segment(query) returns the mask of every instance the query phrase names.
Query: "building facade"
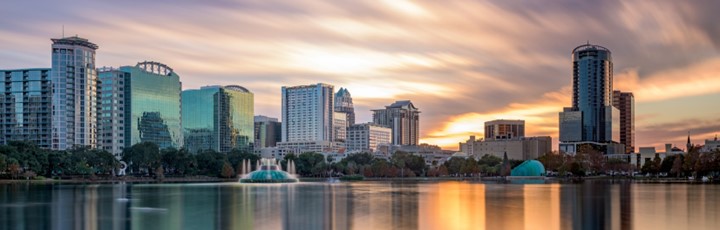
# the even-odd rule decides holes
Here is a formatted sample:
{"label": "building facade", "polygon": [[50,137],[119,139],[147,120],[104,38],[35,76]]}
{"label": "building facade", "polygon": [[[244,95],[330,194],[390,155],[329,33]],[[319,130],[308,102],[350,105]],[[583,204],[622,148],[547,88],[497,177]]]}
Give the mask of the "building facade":
{"label": "building facade", "polygon": [[348,124],[347,117],[345,113],[338,112],[334,112],[333,119],[333,136],[334,134],[333,142],[335,142],[339,144],[344,144],[346,141],[347,136]]}
{"label": "building facade", "polygon": [[126,66],[120,67],[120,71],[129,73],[130,78],[125,96],[125,146],[129,147],[137,143],[150,142],[157,144],[161,148],[181,148],[183,144],[183,138],[181,112],[181,83],[178,76],[173,69],[162,63],[145,61],[139,63],[134,66]]}
{"label": "building facade", "polygon": [[334,105],[333,101],[334,97],[334,87],[327,84],[320,83],[312,85],[305,85],[289,87],[282,87],[282,115],[281,136],[282,142],[278,143],[278,147],[294,153],[307,152],[309,151],[318,152],[330,151],[337,146],[333,143],[334,133]]}
{"label": "building facade", "polygon": [[635,153],[635,137],[634,114],[634,95],[630,92],[622,92],[617,90],[613,92],[613,106],[619,110],[619,126],[620,124],[619,142],[624,145],[626,149],[625,153]]}
{"label": "building facade", "polygon": [[52,39],[52,69],[51,73],[52,91],[52,118],[51,125],[52,141],[51,148],[57,150],[63,150],[78,146],[89,146],[93,148],[97,147],[97,73],[95,67],[95,56],[98,46],[86,39],[75,36],[56,39]]}
{"label": "building facade", "polygon": [[334,102],[334,111],[342,113],[346,117],[347,125],[348,126],[355,124],[355,116],[354,107],[351,95],[348,90],[344,88],[340,88],[335,95]]}
{"label": "building facade", "polygon": [[220,152],[229,152],[234,149],[244,150],[252,152],[254,140],[254,96],[250,91],[243,87],[235,85],[229,86],[208,86],[195,90],[186,90],[182,92],[183,118],[183,126],[186,148],[191,152],[196,153],[203,150],[214,150]]}
{"label": "building facade", "polygon": [[255,149],[266,148],[271,147],[275,147],[277,143],[281,140],[281,124],[277,118],[273,118],[265,116],[254,116],[254,145]]}
{"label": "building facade", "polygon": [[6,144],[10,141],[28,141],[33,143],[42,148],[51,148],[51,118],[51,103],[52,97],[51,84],[51,69],[45,68],[32,69],[0,70],[0,144]]}
{"label": "building facade", "polygon": [[378,146],[384,144],[391,144],[392,129],[372,123],[365,123],[363,124],[355,124],[348,127],[347,134],[347,139],[346,143],[347,151],[351,153],[356,152],[365,152],[372,153],[378,150]]}
{"label": "building facade", "polygon": [[419,109],[414,106],[411,101],[407,100],[405,101],[397,101],[383,109],[373,110],[373,122],[380,125],[391,128],[392,132],[392,144],[397,145],[418,145],[419,139]]}
{"label": "building facade", "polygon": [[601,144],[615,143],[619,140],[620,130],[619,117],[620,111],[613,106],[613,64],[610,50],[602,46],[587,44],[576,47],[572,52],[573,64],[573,84],[572,105],[559,114],[560,134],[560,150],[574,153],[575,149],[570,149],[574,144],[567,142],[589,142]]}
{"label": "building facade", "polygon": [[484,135],[486,140],[497,139],[512,139],[518,137],[525,137],[525,120],[502,120],[496,120],[485,122],[484,127],[485,127],[485,131]]}
{"label": "building facade", "polygon": [[130,79],[130,73],[113,68],[103,67],[98,70],[100,103],[99,107],[98,130],[98,147],[111,153],[117,157],[115,158],[120,158],[122,152],[125,147],[126,117],[127,106],[130,104],[126,102],[126,95],[128,95]]}
{"label": "building facade", "polygon": [[490,155],[502,158],[506,152],[509,159],[526,160],[536,159],[540,156],[546,153],[551,152],[552,148],[552,140],[550,136],[527,137],[520,137],[509,139],[493,139],[479,140],[474,137],[476,136],[470,136],[469,140],[459,144],[459,151],[476,158],[479,158],[485,155]]}

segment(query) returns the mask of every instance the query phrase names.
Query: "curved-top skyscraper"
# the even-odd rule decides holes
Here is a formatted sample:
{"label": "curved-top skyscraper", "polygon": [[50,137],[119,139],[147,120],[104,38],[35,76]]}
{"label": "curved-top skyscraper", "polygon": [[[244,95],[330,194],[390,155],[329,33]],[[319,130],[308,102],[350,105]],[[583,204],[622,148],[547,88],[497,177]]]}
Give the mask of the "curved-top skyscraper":
{"label": "curved-top skyscraper", "polygon": [[[568,142],[616,143],[619,138],[619,111],[613,107],[613,64],[610,49],[597,45],[587,44],[577,46],[572,52],[573,66],[573,73],[572,84],[573,88],[572,101],[572,107],[567,107],[560,114],[560,142]],[[567,150],[574,152],[575,148]],[[561,143],[561,151],[563,146]]]}
{"label": "curved-top skyscraper", "polygon": [[95,67],[95,56],[98,46],[86,39],[75,36],[56,39],[52,39],[52,70],[51,75],[52,89],[52,149],[63,150],[77,146],[89,146],[93,148],[97,146],[97,73]]}
{"label": "curved-top skyscraper", "polygon": [[587,44],[579,46],[573,50],[573,95],[572,106],[574,110],[582,111],[583,117],[582,121],[583,133],[583,141],[607,142],[612,140],[612,123],[613,75],[613,65],[610,50],[604,47],[596,45]]}

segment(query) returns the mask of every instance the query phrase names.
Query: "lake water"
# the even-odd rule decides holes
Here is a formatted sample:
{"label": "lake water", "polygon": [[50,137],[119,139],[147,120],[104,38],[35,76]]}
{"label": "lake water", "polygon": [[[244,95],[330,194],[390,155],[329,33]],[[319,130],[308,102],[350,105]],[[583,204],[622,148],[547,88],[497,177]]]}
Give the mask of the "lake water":
{"label": "lake water", "polygon": [[589,181],[578,184],[496,184],[457,181],[435,182],[369,181],[346,183],[318,183],[304,182],[296,184],[270,185],[227,183],[197,184],[102,184],[98,185],[48,184],[0,184],[0,229],[373,229],[641,229],[720,229],[720,185],[666,184],[645,184],[629,182]]}

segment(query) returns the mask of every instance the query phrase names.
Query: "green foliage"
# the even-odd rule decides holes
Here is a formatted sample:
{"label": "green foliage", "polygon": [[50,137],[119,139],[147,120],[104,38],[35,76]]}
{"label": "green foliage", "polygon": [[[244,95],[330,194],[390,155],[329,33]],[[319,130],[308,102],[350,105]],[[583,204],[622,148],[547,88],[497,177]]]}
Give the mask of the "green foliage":
{"label": "green foliage", "polygon": [[321,154],[313,152],[306,152],[299,155],[295,162],[296,166],[296,170],[298,174],[305,176],[317,176],[323,173],[327,167],[324,156]]}
{"label": "green foliage", "polygon": [[213,150],[206,150],[197,154],[195,157],[197,164],[198,171],[197,173],[201,175],[212,176],[220,176],[222,173],[223,167],[226,161],[227,156],[223,153],[219,153]]}
{"label": "green foliage", "polygon": [[130,172],[133,173],[148,174],[152,172],[154,168],[160,165],[161,161],[160,151],[158,146],[151,142],[144,142],[133,145],[129,148],[124,149],[123,154],[123,160],[129,164]]}
{"label": "green foliage", "polygon": [[235,171],[232,167],[228,161],[224,162],[222,170],[221,175],[223,178],[231,178],[235,176]]}

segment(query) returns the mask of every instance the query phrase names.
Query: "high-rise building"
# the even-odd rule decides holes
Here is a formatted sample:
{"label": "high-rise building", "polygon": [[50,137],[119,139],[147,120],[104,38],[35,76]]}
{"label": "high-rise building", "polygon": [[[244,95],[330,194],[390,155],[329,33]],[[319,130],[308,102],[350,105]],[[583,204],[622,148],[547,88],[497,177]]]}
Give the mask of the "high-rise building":
{"label": "high-rise building", "polygon": [[254,145],[255,149],[258,149],[271,147],[275,147],[277,143],[281,140],[281,124],[277,118],[273,118],[259,115],[260,116],[254,116]]}
{"label": "high-rise building", "polygon": [[[587,44],[576,47],[573,51],[573,82],[572,107],[565,108],[559,115],[560,131],[560,150],[574,153],[578,144],[569,142],[586,142],[591,144],[606,145],[618,142],[619,136],[619,111],[613,105],[613,65],[610,50],[602,46]],[[610,147],[606,153],[616,153],[612,149],[617,147]]]}
{"label": "high-rise building", "polygon": [[128,88],[125,92],[125,146],[128,147],[138,143],[147,142],[153,142],[161,148],[181,148],[183,144],[183,136],[181,118],[181,83],[178,76],[173,69],[162,63],[145,61],[133,66],[122,66],[119,70],[130,74]]}
{"label": "high-rise building", "polygon": [[51,73],[52,91],[52,149],[63,150],[77,146],[84,146],[97,147],[97,75],[95,67],[95,52],[98,46],[86,39],[75,36],[56,39],[52,39],[52,69]]}
{"label": "high-rise building", "polygon": [[345,143],[347,135],[348,123],[346,114],[341,112],[334,112],[333,119],[333,134],[334,136],[333,141],[339,143]]}
{"label": "high-rise building", "polygon": [[346,117],[347,125],[349,126],[355,124],[355,115],[353,103],[351,95],[348,90],[344,88],[340,88],[336,94],[335,93],[334,110],[337,112],[341,112]]}
{"label": "high-rise building", "polygon": [[51,98],[52,94],[51,89],[51,69],[45,68],[32,69],[0,70],[0,144],[6,144],[10,141],[28,141],[37,145],[42,148],[51,148]]}
{"label": "high-rise building", "polygon": [[390,144],[392,129],[372,123],[365,123],[363,124],[356,124],[349,127],[348,126],[346,146],[349,152],[367,152],[371,153],[377,150],[378,145],[386,144]]}
{"label": "high-rise building", "polygon": [[503,139],[511,139],[525,136],[525,120],[504,120],[496,120],[485,122],[485,131],[484,135],[486,140]]}
{"label": "high-rise building", "polygon": [[211,149],[220,152],[228,152],[234,149],[252,151],[254,139],[254,95],[244,87],[234,85],[228,86],[208,86],[195,90],[186,90],[182,92],[183,118],[183,126],[185,138],[185,146],[191,153]]}
{"label": "high-rise building", "polygon": [[289,87],[282,87],[282,142],[278,143],[278,147],[287,150],[287,152],[297,152],[314,151],[316,152],[329,151],[335,146],[333,142],[333,125],[334,119],[333,86],[327,84],[319,83],[312,85],[305,85]]}
{"label": "high-rise building", "polygon": [[397,101],[383,109],[373,110],[373,122],[375,123],[392,129],[392,144],[397,145],[417,145],[419,141],[419,109],[414,106],[411,101],[407,100],[403,101]]}
{"label": "high-rise building", "polygon": [[130,73],[121,71],[115,68],[103,67],[98,70],[100,102],[98,124],[98,147],[111,153],[120,159],[122,151],[125,147],[125,140],[126,128],[126,114],[129,104],[126,100],[129,91]]}
{"label": "high-rise building", "polygon": [[634,114],[634,95],[630,92],[622,92],[617,90],[613,92],[613,106],[619,110],[620,114],[619,120],[620,122],[620,138],[619,140],[621,144],[625,145],[626,153],[635,153],[635,137]]}

